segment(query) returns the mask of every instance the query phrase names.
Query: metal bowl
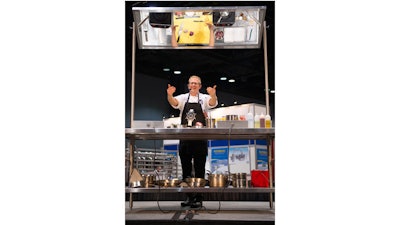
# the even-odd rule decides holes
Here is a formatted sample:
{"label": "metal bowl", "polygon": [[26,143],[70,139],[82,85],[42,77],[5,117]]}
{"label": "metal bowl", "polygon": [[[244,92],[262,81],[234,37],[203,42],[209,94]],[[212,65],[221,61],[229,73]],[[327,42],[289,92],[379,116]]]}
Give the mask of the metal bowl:
{"label": "metal bowl", "polygon": [[178,179],[166,179],[164,180],[159,180],[155,182],[160,186],[165,187],[177,187],[182,181]]}
{"label": "metal bowl", "polygon": [[186,178],[185,181],[188,185],[190,187],[204,187],[206,184],[206,180],[202,178]]}

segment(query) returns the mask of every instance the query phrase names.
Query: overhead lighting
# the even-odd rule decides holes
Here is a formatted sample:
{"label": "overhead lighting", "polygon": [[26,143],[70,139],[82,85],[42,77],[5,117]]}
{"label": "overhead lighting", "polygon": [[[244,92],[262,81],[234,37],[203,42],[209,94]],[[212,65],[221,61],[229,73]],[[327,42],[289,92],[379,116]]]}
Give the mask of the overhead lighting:
{"label": "overhead lighting", "polygon": [[174,71],[174,74],[181,74],[181,71]]}
{"label": "overhead lighting", "polygon": [[220,77],[220,80],[227,80],[227,77]]}
{"label": "overhead lighting", "polygon": [[275,93],[275,90],[270,90],[270,93]]}
{"label": "overhead lighting", "polygon": [[223,103],[221,103],[221,106],[225,106],[225,104]]}
{"label": "overhead lighting", "polygon": [[235,105],[239,102],[236,101],[234,101],[233,104]]}
{"label": "overhead lighting", "polygon": [[230,80],[227,81],[231,83],[235,82],[235,80],[234,79],[230,79]]}
{"label": "overhead lighting", "polygon": [[166,72],[170,71],[170,69],[168,68],[163,68],[163,71]]}

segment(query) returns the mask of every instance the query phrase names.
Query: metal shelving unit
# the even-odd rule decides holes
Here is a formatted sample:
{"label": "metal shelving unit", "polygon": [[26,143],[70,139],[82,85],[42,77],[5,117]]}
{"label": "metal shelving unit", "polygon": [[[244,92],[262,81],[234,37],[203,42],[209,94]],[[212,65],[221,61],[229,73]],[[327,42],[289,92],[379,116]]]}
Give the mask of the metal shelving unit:
{"label": "metal shelving unit", "polygon": [[142,175],[147,174],[154,174],[155,168],[160,167],[162,171],[158,173],[165,179],[169,177],[178,177],[178,172],[177,157],[174,155],[166,152],[162,149],[154,150],[156,149],[136,149],[134,152],[134,158],[133,156],[134,161],[133,165]]}

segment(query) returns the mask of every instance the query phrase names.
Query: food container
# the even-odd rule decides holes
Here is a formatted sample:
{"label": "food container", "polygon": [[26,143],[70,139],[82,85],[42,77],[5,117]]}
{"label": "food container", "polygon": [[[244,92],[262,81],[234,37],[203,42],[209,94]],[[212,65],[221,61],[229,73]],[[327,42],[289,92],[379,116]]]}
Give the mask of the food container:
{"label": "food container", "polygon": [[227,183],[228,179],[228,177],[222,174],[210,174],[208,177],[209,182],[209,186],[212,187],[225,187]]}
{"label": "food container", "polygon": [[252,170],[251,173],[251,185],[254,187],[269,187],[269,171],[267,170]]}
{"label": "food container", "polygon": [[185,181],[189,187],[204,187],[206,184],[206,180],[202,178],[186,178]]}

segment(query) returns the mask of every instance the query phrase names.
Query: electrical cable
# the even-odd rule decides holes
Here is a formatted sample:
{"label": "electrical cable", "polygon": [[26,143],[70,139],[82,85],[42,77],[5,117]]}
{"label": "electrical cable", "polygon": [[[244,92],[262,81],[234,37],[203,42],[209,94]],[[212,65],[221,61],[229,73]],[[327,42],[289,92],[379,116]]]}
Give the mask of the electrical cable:
{"label": "electrical cable", "polygon": [[228,150],[227,148],[228,154],[228,177],[227,181],[225,185],[220,193],[219,201],[219,205],[218,209],[214,212],[211,212],[204,207],[207,213],[213,214],[217,214],[221,209],[221,200],[224,192],[229,185],[229,177],[231,176],[230,172],[229,159],[230,141],[231,141],[231,132],[234,125],[234,123],[232,123],[229,129],[228,134]]}
{"label": "electrical cable", "polygon": [[[153,168],[156,168],[155,169],[155,174],[156,174],[157,179],[155,180],[161,181],[159,174],[156,167],[155,166],[156,155],[157,153],[156,140],[153,140],[154,147],[154,151]],[[173,210],[165,210],[161,209],[159,202],[159,199],[161,191],[161,186],[159,182],[158,187],[158,191],[156,195],[156,200],[159,211],[161,211],[163,213],[169,213]]]}

